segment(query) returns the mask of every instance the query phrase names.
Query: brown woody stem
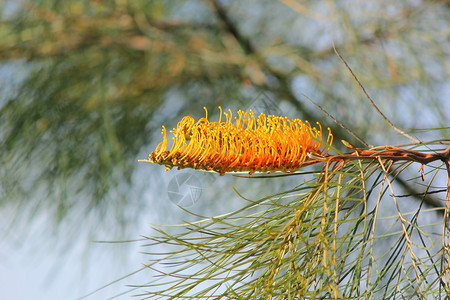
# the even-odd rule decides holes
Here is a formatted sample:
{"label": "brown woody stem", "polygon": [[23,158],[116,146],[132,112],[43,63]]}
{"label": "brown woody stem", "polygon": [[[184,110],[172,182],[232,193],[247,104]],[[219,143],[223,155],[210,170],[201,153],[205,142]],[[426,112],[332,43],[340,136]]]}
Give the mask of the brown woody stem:
{"label": "brown woody stem", "polygon": [[356,151],[352,153],[347,153],[340,155],[330,155],[323,158],[323,160],[330,161],[362,160],[377,160],[378,158],[387,160],[396,161],[410,161],[417,162],[422,164],[426,164],[438,160],[440,160],[447,164],[450,158],[450,147],[443,151],[442,152],[425,154],[421,152],[399,148],[386,146],[385,150],[378,150],[354,149]]}

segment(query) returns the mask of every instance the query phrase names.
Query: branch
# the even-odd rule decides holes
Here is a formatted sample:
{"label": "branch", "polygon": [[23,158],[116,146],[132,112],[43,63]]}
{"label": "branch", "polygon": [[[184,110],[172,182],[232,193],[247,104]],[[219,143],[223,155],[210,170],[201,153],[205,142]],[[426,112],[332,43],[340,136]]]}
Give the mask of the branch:
{"label": "branch", "polygon": [[360,142],[367,147],[372,147],[368,144],[355,133],[340,122],[337,120],[330,114],[324,109],[307,96],[304,94],[302,94],[303,96],[318,108],[326,115],[331,119],[337,124],[345,130],[356,139]]}
{"label": "branch", "polygon": [[441,209],[436,211],[444,216],[444,206],[442,206],[442,201],[435,198],[430,195],[431,194],[441,193],[447,190],[442,190],[423,192],[419,192],[415,189],[403,179],[398,176],[398,173],[395,172],[392,174],[395,178],[395,182],[401,186],[408,194],[402,195],[394,195],[398,198],[409,197],[414,197],[432,207]]}
{"label": "branch", "polygon": [[336,48],[334,46],[334,50],[336,54],[345,65],[347,69],[348,69],[352,76],[356,81],[366,97],[369,101],[370,103],[381,116],[392,128],[412,141],[416,143],[420,143],[420,141],[406,133],[393,124],[381,111],[374,102],[368,94],[365,89],[351,69],[347,63],[338,52]]}
{"label": "branch", "polygon": [[[340,155],[332,155],[325,157],[327,162],[336,161],[342,162],[352,160],[380,160],[378,159],[396,161],[411,161],[426,164],[439,160],[443,161],[447,165],[448,179],[450,183],[450,169],[448,166],[448,161],[450,157],[450,147],[439,153],[426,154],[416,151],[386,146],[387,151],[378,151],[359,149],[353,148],[357,152]],[[434,192],[418,193],[411,185],[406,182],[395,173],[393,173],[397,183],[401,185],[409,194],[409,196],[413,196],[424,202],[432,207],[443,209],[445,208],[440,201],[428,195]],[[445,210],[439,210],[439,213],[445,214]],[[448,192],[449,187],[445,190]]]}
{"label": "branch", "polygon": [[[354,148],[352,145],[346,142],[345,145],[349,148],[355,151],[355,152],[340,154],[323,156],[309,152],[307,155],[311,160],[304,163],[303,166],[315,164],[321,162],[343,162],[357,160],[369,160],[373,161],[378,159],[394,161],[410,161],[422,164],[428,164],[435,161],[440,160],[447,164],[450,157],[450,147],[441,152],[426,154],[421,152],[388,146],[384,146],[386,150],[371,150]],[[449,179],[450,177],[450,170],[449,172]]]}

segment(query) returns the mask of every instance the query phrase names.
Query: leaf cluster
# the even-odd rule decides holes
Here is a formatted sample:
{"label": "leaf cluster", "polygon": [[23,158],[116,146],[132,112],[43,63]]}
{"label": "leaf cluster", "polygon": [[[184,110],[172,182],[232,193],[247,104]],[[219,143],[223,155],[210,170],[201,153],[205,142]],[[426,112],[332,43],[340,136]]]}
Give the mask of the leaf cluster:
{"label": "leaf cluster", "polygon": [[[327,165],[322,171],[293,189],[252,201],[245,207],[231,213],[181,225],[183,231],[175,233],[162,229],[157,229],[160,234],[146,238],[153,243],[146,245],[150,250],[157,245],[169,250],[157,253],[147,252],[153,259],[146,266],[164,281],[139,287],[149,291],[140,295],[144,298],[183,299],[193,298],[216,299],[391,299],[400,297],[413,298],[440,298],[450,295],[448,267],[449,262],[448,241],[449,237],[448,217],[441,218],[436,222],[432,221],[439,212],[448,215],[448,205],[439,209],[426,209],[421,204],[409,209],[400,204],[392,185],[399,173],[403,172],[411,163],[394,163],[386,161],[367,163],[354,161],[343,164]],[[442,165],[434,170],[428,183],[429,188],[439,172],[446,174],[446,168]],[[297,175],[307,177],[306,173]]]}

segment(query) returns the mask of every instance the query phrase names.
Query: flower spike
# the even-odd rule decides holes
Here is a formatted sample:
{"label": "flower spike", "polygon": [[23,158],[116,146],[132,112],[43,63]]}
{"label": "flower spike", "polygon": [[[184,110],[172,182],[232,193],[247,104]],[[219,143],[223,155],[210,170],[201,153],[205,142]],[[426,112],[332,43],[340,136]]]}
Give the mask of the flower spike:
{"label": "flower spike", "polygon": [[220,115],[218,122],[212,122],[208,120],[208,113],[205,107],[206,116],[196,122],[191,116],[185,116],[171,132],[173,136],[173,142],[169,151],[167,147],[167,134],[164,125],[162,129],[163,140],[149,156],[148,162],[164,165],[168,169],[173,167],[184,168],[191,168],[210,171],[216,171],[222,175],[229,172],[247,171],[251,173],[258,172],[293,172],[301,168],[304,163],[312,157],[325,155],[331,147],[333,136],[328,128],[328,135],[325,144],[322,137],[322,126],[318,123],[318,128],[311,126],[309,122],[298,119],[261,114],[257,118],[252,111],[246,112],[239,110],[234,118],[231,109],[228,114],[219,107]]}

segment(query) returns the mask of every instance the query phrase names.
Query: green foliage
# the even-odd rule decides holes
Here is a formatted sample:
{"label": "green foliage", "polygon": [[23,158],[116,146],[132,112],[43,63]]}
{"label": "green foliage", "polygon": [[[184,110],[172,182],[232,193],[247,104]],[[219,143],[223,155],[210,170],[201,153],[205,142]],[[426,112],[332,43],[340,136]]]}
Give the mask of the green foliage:
{"label": "green foliage", "polygon": [[[152,287],[151,291],[141,295],[148,298],[179,299],[201,298],[226,299],[394,299],[398,298],[443,299],[450,294],[449,277],[449,225],[448,188],[446,206],[439,209],[427,209],[419,202],[413,207],[405,207],[393,187],[396,177],[408,167],[412,167],[411,163],[394,163],[380,160],[369,164],[357,161],[327,165],[321,172],[293,189],[250,202],[247,206],[234,212],[193,223],[182,224],[182,233],[173,234],[157,228],[161,235],[146,238],[154,243],[147,247],[166,245],[164,249],[171,249],[171,245],[180,246],[166,253],[149,253],[154,259],[147,266],[166,279],[161,284],[156,283],[145,287]],[[430,190],[434,178],[445,174],[448,170],[442,164],[426,176]],[[300,179],[308,178],[306,173],[295,174]]]}

